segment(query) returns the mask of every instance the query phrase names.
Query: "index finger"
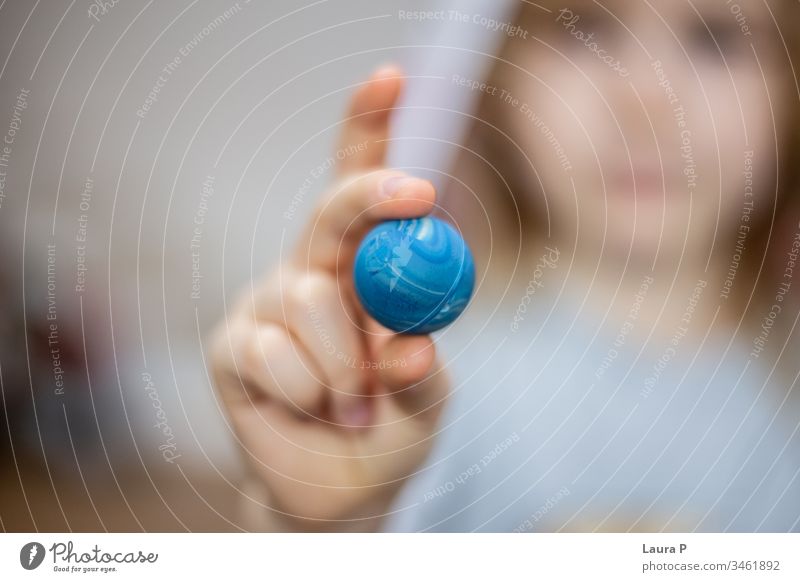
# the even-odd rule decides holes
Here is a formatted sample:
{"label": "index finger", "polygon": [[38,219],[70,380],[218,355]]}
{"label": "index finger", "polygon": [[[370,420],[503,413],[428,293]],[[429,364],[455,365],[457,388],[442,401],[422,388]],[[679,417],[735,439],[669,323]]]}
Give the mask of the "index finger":
{"label": "index finger", "polygon": [[339,177],[354,173],[359,173],[382,166],[385,160],[389,133],[389,124],[392,109],[395,105],[404,86],[403,73],[399,67],[392,65],[386,65],[375,71],[365,84],[360,87],[351,98],[339,140],[339,151],[343,157],[336,170]]}

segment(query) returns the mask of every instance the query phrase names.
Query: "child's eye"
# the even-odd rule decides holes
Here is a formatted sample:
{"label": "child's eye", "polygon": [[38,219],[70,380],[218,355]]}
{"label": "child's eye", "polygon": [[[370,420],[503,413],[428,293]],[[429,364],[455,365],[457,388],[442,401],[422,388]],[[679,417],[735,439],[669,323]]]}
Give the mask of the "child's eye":
{"label": "child's eye", "polygon": [[722,61],[723,56],[726,60],[738,57],[746,45],[739,30],[726,23],[708,19],[705,23],[699,22],[693,26],[689,36],[689,44],[690,54],[702,58],[712,58]]}
{"label": "child's eye", "polygon": [[581,18],[578,24],[581,29],[588,34],[594,33],[595,38],[606,37],[613,29],[611,17],[605,14],[594,11],[589,12],[581,13]]}

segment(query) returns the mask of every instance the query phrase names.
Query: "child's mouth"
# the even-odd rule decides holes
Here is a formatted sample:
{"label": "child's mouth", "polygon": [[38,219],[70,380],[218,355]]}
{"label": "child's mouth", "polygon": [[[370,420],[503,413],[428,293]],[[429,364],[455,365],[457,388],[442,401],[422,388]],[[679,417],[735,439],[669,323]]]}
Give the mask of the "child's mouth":
{"label": "child's mouth", "polygon": [[627,199],[662,199],[665,191],[665,179],[660,168],[638,166],[634,168],[633,172],[628,168],[614,173],[609,187],[609,196]]}

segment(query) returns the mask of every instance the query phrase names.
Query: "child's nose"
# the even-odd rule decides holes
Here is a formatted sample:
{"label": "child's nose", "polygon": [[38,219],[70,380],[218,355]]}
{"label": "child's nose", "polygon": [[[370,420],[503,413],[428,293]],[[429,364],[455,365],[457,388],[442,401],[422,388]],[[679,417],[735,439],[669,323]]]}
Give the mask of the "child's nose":
{"label": "child's nose", "polygon": [[678,85],[675,76],[680,70],[672,61],[666,62],[643,53],[640,47],[638,54],[632,50],[625,52],[629,57],[626,63],[629,75],[625,78],[612,81],[604,92],[619,124],[619,129],[626,139],[632,140],[640,147],[654,142],[654,137],[663,136],[666,131],[674,130],[676,126],[675,116],[681,113],[683,106]]}

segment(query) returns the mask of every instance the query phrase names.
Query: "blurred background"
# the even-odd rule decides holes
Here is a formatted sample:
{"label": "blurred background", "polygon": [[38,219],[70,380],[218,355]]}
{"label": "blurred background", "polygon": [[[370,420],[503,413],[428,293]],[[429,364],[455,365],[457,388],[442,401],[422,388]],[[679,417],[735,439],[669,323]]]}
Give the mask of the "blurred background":
{"label": "blurred background", "polygon": [[[348,98],[379,64],[424,58],[431,50],[429,34],[443,25],[400,16],[399,12],[431,9],[423,0],[356,2],[352,0],[198,0],[158,3],[151,0],[66,0],[58,2],[0,1],[0,417],[0,529],[7,531],[236,531],[249,528],[236,510],[242,468],[233,435],[206,370],[209,330],[224,317],[236,293],[283,257],[333,174],[334,145]],[[797,227],[798,198],[794,196],[769,219],[774,248],[790,248]],[[418,126],[403,124],[410,134],[435,125],[450,102],[412,112]],[[435,168],[433,156],[444,154],[439,141],[408,144],[423,166]],[[481,91],[454,90],[450,77],[432,75],[422,80],[452,86],[448,94],[430,89],[431,99],[475,95]],[[800,309],[794,292],[781,321],[794,331]],[[458,33],[471,39],[496,33],[486,26],[462,27]],[[497,154],[496,143],[478,132],[476,140]],[[785,252],[764,269],[782,272]],[[501,282],[487,278],[490,300]],[[508,454],[503,462],[518,469],[518,458]],[[702,29],[697,50],[710,46]],[[788,426],[798,435],[796,413]],[[790,372],[798,371],[788,348]],[[759,326],[765,314],[753,308]],[[547,347],[561,345],[543,335]],[[663,98],[660,85],[647,86]],[[770,127],[766,153],[774,144]],[[572,180],[559,169],[557,180]],[[598,344],[602,358],[610,345]],[[772,379],[784,389],[791,383]],[[516,309],[517,294],[507,304]]]}
{"label": "blurred background", "polygon": [[[36,2],[10,0],[0,3],[0,135],[0,232],[2,256],[0,275],[0,378],[2,382],[0,516],[5,531],[128,531],[239,530],[234,505],[238,460],[229,431],[206,372],[202,344],[234,292],[274,263],[310,210],[310,202],[327,184],[325,168],[348,95],[378,64],[393,59],[414,28],[398,23],[395,2],[198,0],[163,3],[139,0]],[[409,10],[425,6],[421,0],[404,1]]]}

